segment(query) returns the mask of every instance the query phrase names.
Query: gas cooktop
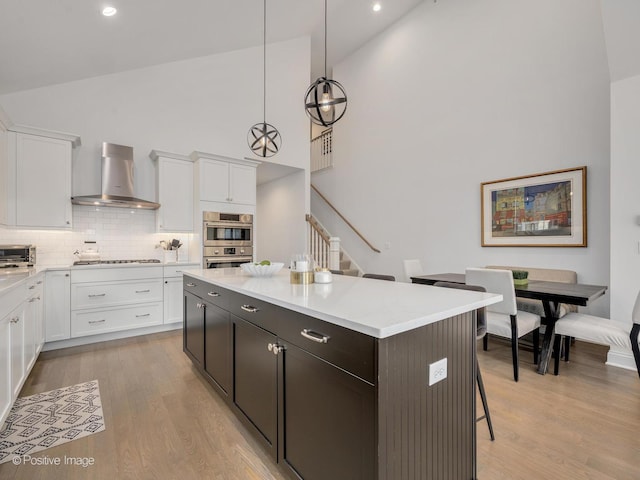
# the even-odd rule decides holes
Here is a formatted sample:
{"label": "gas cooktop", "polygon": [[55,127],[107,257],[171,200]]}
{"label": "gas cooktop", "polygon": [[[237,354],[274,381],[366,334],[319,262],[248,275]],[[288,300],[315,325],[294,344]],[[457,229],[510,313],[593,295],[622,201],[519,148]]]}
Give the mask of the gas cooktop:
{"label": "gas cooktop", "polygon": [[160,263],[160,259],[117,259],[113,260],[83,260],[75,261],[73,266],[90,265],[113,264],[124,264],[139,263],[143,264],[156,263]]}

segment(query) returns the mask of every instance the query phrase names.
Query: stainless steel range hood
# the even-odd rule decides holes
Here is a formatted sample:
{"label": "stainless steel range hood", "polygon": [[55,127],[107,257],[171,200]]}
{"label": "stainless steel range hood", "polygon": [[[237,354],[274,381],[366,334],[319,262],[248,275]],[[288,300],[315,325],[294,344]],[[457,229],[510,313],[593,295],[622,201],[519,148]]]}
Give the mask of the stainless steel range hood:
{"label": "stainless steel range hood", "polygon": [[134,164],[132,147],[113,144],[104,142],[102,149],[102,195],[77,196],[71,198],[73,204],[82,205],[112,207],[146,209],[158,209],[161,204],[139,199],[134,196],[134,183],[133,174]]}

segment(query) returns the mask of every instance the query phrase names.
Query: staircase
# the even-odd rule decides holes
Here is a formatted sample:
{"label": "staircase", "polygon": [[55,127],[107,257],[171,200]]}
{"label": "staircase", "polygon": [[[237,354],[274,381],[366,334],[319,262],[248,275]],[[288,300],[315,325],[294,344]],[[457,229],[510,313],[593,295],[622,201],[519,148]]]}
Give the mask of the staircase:
{"label": "staircase", "polygon": [[317,267],[322,268],[327,268],[333,271],[341,271],[344,275],[359,276],[362,274],[362,270],[356,265],[340,245],[340,239],[337,237],[332,237],[320,223],[311,215],[307,213],[306,218],[309,229],[309,251],[313,257]]}

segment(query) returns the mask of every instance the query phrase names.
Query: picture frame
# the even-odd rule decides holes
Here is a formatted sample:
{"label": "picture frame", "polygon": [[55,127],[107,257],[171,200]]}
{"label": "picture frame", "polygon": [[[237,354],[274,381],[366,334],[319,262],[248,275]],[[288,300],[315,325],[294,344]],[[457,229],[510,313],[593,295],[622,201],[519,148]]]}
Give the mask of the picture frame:
{"label": "picture frame", "polygon": [[586,175],[587,166],[578,167],[481,183],[481,243],[483,247],[587,247]]}

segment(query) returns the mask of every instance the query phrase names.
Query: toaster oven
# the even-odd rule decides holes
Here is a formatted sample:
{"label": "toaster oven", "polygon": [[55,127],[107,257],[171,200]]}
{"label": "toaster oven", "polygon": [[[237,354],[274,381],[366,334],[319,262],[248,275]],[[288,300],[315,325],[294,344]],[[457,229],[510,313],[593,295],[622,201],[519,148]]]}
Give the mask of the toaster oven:
{"label": "toaster oven", "polygon": [[33,245],[0,245],[0,268],[19,267],[30,267],[35,265],[36,261],[36,247]]}

